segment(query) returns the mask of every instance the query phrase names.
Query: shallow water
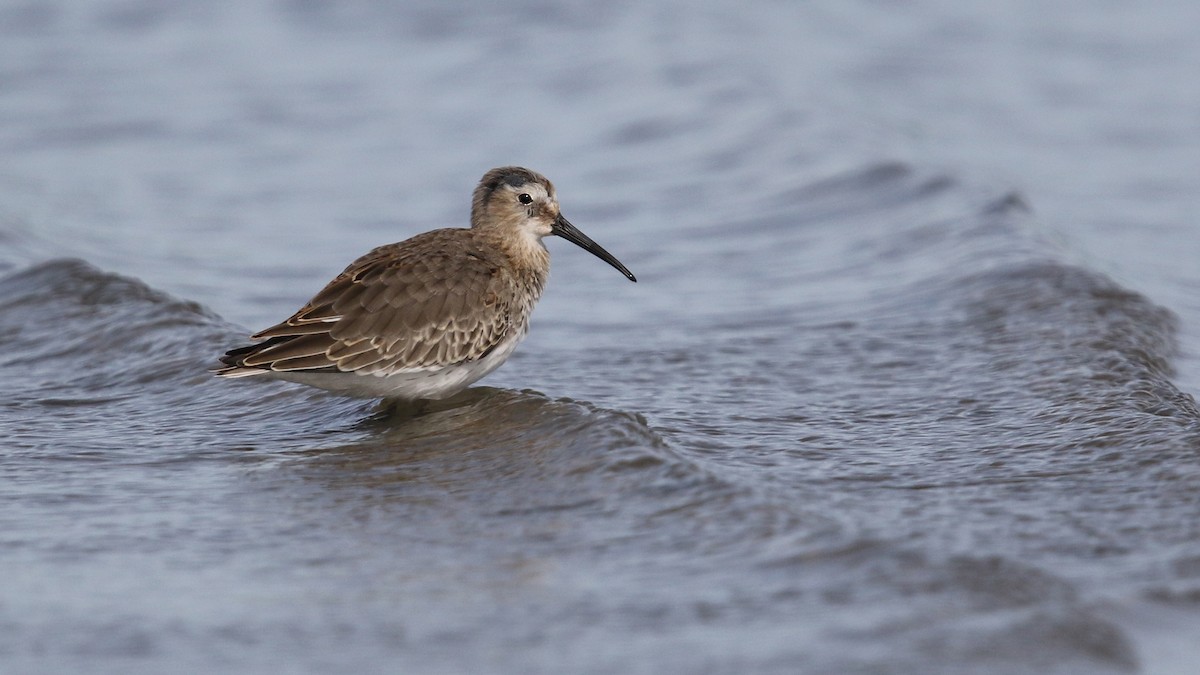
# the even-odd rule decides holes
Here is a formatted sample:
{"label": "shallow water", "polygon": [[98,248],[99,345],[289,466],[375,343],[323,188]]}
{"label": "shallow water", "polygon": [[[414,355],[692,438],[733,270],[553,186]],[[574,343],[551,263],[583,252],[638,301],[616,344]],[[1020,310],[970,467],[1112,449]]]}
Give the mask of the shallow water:
{"label": "shallow water", "polygon": [[[4,347],[0,513],[0,670],[15,672],[373,672],[1188,673],[1200,651],[1200,290],[1199,172],[1197,9],[1181,2],[1146,10],[1081,3],[911,4],[507,3],[501,7],[291,2],[150,3],[0,2],[0,338]],[[488,166],[524,163],[555,179],[566,215],[638,274],[636,285],[568,243],[549,241],[556,268],[528,339],[507,365],[459,398],[418,417],[284,383],[215,381],[207,372],[221,351],[291,312],[345,263],[372,246],[465,220],[472,184]]]}

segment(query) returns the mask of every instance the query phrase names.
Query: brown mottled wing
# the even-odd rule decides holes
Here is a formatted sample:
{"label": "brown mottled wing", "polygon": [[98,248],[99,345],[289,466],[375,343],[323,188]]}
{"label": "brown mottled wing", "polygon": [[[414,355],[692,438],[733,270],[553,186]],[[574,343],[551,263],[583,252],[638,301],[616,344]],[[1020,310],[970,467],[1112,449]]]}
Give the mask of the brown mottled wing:
{"label": "brown mottled wing", "polygon": [[483,356],[503,340],[511,328],[510,299],[512,281],[492,253],[475,245],[466,230],[437,230],[400,243],[377,248],[350,265],[291,318],[252,337],[270,339],[252,348],[236,365],[280,371],[323,370],[377,374],[442,367]]}

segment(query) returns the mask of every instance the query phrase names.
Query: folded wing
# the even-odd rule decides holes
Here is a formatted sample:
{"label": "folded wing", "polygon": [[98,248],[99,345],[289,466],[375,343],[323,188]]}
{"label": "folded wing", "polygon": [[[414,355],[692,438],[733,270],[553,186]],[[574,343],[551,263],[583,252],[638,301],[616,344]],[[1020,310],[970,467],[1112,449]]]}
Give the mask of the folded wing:
{"label": "folded wing", "polygon": [[221,375],[251,374],[245,370],[350,372],[379,375],[418,370],[431,370],[484,357],[506,337],[512,328],[512,309],[504,299],[514,297],[507,285],[514,283],[495,256],[464,238],[443,236],[446,231],[432,231],[402,243],[377,248],[351,264],[292,317],[251,337],[266,341],[229,352],[221,359],[226,366]]}

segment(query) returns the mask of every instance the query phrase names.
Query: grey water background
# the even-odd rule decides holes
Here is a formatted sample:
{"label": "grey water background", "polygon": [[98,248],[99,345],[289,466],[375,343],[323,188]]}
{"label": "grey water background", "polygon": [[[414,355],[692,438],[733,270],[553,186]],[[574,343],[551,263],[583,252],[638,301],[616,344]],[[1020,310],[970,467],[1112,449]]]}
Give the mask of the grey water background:
{"label": "grey water background", "polygon": [[[1187,2],[537,2],[140,2],[0,2],[0,435],[0,672],[1192,673],[1200,654],[1200,213],[1200,6]],[[529,165],[555,180],[566,215],[638,274],[636,286],[565,241],[548,240],[556,267],[527,342],[462,405],[409,420],[380,414],[375,405],[286,384],[214,381],[206,372],[219,352],[289,313],[360,252],[435,227],[464,224],[474,181],[491,165]]]}

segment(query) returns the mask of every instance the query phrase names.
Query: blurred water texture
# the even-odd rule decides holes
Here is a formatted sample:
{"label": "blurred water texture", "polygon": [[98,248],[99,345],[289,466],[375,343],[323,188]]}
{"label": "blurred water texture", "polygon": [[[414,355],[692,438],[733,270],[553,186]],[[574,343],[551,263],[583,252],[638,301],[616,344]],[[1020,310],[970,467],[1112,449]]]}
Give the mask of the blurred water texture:
{"label": "blurred water texture", "polygon": [[[0,322],[5,400],[0,407],[0,670],[6,672],[1189,673],[1200,653],[1200,273],[1200,87],[1200,7],[1191,3],[874,3],[560,3],[143,2],[0,2]],[[528,339],[509,363],[459,400],[416,418],[290,384],[216,381],[207,372],[220,352],[290,313],[357,254],[430,228],[465,225],[471,187],[489,166],[526,164],[555,180],[565,214],[638,274],[636,286],[572,246],[549,240],[556,267]]]}

